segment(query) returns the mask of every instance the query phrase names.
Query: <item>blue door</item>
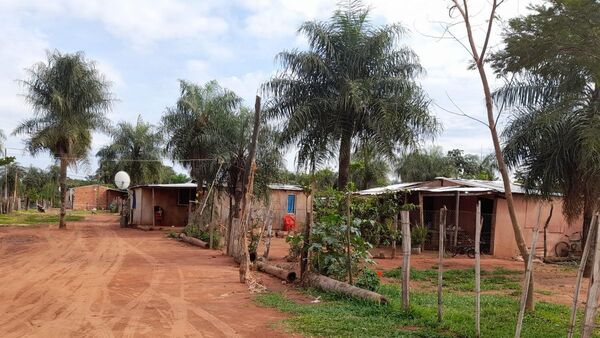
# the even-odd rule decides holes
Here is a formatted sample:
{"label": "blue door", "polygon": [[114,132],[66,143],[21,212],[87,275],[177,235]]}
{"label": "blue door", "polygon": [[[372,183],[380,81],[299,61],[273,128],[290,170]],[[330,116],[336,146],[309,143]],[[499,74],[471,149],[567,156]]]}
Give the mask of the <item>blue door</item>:
{"label": "blue door", "polygon": [[288,195],[288,201],[287,212],[290,213],[295,213],[295,195]]}

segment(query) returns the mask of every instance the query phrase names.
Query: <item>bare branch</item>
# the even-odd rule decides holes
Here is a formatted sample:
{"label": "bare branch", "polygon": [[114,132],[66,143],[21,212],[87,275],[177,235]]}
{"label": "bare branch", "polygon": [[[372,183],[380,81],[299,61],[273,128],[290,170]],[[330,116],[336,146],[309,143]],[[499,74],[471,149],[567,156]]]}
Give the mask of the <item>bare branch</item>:
{"label": "bare branch", "polygon": [[479,61],[483,64],[485,55],[490,38],[493,25],[493,23],[495,16],[496,9],[501,5],[504,0],[493,0],[492,7],[491,12],[490,10],[490,15],[484,44],[481,50],[481,55],[480,53]]}

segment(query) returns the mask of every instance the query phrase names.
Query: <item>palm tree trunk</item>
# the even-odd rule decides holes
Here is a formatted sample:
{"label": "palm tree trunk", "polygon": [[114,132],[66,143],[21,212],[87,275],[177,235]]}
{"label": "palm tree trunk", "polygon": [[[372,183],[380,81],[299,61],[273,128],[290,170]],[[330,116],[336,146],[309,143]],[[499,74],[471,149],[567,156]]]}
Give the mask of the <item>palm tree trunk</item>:
{"label": "palm tree trunk", "polygon": [[67,177],[67,160],[65,159],[65,155],[62,155],[60,161],[60,174],[59,178],[60,190],[61,203],[60,208],[59,229],[66,229],[65,217],[66,213],[67,187],[66,181]]}
{"label": "palm tree trunk", "polygon": [[346,189],[349,177],[349,171],[351,156],[351,151],[352,141],[351,143],[352,136],[350,132],[347,132],[342,134],[340,142],[339,158],[338,175],[338,190],[342,191]]}

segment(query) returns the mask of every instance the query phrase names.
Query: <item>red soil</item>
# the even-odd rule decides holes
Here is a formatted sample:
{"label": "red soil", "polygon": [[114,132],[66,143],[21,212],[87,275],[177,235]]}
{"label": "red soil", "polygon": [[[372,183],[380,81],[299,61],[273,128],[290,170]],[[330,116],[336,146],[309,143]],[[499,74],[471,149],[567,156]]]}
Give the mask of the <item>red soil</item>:
{"label": "red soil", "polygon": [[164,233],[119,228],[115,215],[94,215],[81,222],[71,222],[68,230],[51,229],[45,226],[37,228],[0,228],[0,337],[38,336],[49,337],[84,336],[125,337],[193,336],[216,337],[243,336],[286,336],[286,334],[270,327],[285,316],[275,310],[259,307],[254,304],[247,286],[239,283],[238,268],[230,258],[217,251],[200,249],[165,237]]}

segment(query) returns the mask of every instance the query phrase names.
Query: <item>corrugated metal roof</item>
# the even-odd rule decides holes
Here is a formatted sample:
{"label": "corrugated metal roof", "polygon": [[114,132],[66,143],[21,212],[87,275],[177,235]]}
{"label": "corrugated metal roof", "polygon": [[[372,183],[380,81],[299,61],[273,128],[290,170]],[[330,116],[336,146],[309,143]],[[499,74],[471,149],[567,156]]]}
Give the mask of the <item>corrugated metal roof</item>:
{"label": "corrugated metal roof", "polygon": [[298,191],[303,191],[303,188],[297,185],[296,185],[273,183],[274,184],[269,184],[267,185],[269,189],[274,190],[279,190]]}
{"label": "corrugated metal roof", "polygon": [[[396,192],[405,190],[410,191],[416,191],[436,193],[453,192],[476,193],[494,192],[499,193],[504,193],[503,181],[488,181],[480,180],[458,179],[451,179],[443,177],[437,177],[435,180],[447,181],[457,185],[438,187],[440,186],[429,186],[432,181],[426,182],[408,182],[390,185],[382,187],[373,188],[356,192],[356,194],[363,195],[377,195],[392,192]],[[512,193],[522,194],[526,193],[525,189],[520,185],[512,183],[511,186]]]}
{"label": "corrugated metal roof", "polygon": [[[500,193],[504,193],[505,191],[503,181],[499,180],[495,181],[477,180],[467,179],[452,179],[443,177],[439,177],[439,179],[455,183],[461,185],[473,187],[477,187],[490,189]],[[526,192],[524,188],[520,184],[511,183],[511,192],[516,193],[525,194]]]}
{"label": "corrugated metal roof", "polygon": [[406,183],[393,184],[387,186],[368,189],[356,192],[357,194],[362,195],[377,195],[381,194],[401,191],[406,190],[412,190],[408,188],[422,184],[422,182],[408,182]]}
{"label": "corrugated metal roof", "polygon": [[131,187],[131,189],[137,188],[148,187],[170,188],[197,188],[197,183],[188,182],[186,183],[165,184],[153,184],[139,185]]}

